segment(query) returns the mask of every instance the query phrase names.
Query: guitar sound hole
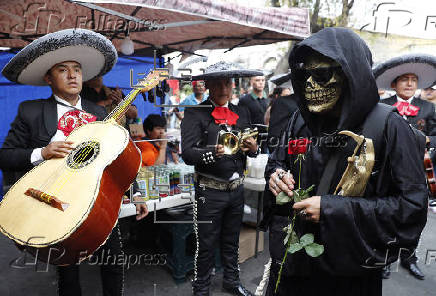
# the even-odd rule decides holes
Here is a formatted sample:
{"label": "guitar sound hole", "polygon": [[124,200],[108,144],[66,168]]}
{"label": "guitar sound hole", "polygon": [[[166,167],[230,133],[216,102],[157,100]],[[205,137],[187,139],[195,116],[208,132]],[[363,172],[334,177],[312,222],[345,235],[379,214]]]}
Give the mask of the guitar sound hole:
{"label": "guitar sound hole", "polygon": [[82,143],[75,148],[69,155],[67,160],[67,164],[69,168],[75,169],[79,169],[84,167],[88,165],[96,158],[100,151],[100,144],[95,141],[88,141]]}

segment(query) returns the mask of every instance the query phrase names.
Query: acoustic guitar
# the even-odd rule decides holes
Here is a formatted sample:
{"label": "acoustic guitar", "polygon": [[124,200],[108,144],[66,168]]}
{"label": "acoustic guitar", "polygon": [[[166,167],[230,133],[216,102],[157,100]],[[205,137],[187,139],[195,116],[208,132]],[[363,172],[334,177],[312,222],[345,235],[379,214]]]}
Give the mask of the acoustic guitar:
{"label": "acoustic guitar", "polygon": [[65,140],[74,142],[75,147],[67,157],[47,160],[32,169],[14,184],[6,194],[0,204],[0,231],[15,242],[20,248],[24,248],[40,260],[56,265],[67,265],[77,263],[92,255],[105,241],[116,224],[123,195],[135,178],[141,166],[141,154],[130,138],[128,131],[121,126],[117,122],[134,100],[138,93],[149,90],[168,77],[167,69],[155,69],[144,79],[140,80],[136,86],[107,117],[104,121],[88,123],[75,129]]}

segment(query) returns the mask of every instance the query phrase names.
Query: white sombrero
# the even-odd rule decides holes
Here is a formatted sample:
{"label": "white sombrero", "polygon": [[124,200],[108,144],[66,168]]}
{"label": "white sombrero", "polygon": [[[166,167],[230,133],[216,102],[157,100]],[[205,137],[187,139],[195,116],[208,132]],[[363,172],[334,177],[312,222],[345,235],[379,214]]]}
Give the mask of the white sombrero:
{"label": "white sombrero", "polygon": [[107,38],[100,34],[86,29],[67,29],[45,35],[33,41],[14,56],[2,70],[2,74],[10,81],[28,85],[47,85],[43,78],[49,69],[56,64],[66,61],[74,61],[80,63],[82,67],[83,82],[89,80],[97,76],[101,76],[110,71],[117,61],[117,53],[115,48],[111,42]]}
{"label": "white sombrero", "polygon": [[377,85],[379,89],[391,89],[391,83],[398,77],[404,74],[412,73],[418,76],[418,88],[425,88],[431,86],[436,78],[436,56],[425,54],[409,54],[393,58],[376,66],[373,70]]}

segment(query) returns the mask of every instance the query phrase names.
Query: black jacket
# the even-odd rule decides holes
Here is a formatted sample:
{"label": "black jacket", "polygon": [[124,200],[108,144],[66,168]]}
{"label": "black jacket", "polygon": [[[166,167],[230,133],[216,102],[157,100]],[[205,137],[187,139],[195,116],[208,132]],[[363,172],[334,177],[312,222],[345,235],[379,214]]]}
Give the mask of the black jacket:
{"label": "black jacket", "polygon": [[[47,99],[41,99],[25,101],[20,104],[18,109],[18,113],[12,124],[7,136],[0,150],[0,169],[3,171],[29,171],[33,166],[30,161],[32,151],[36,148],[41,148],[46,146],[57,131],[58,120],[57,113],[57,103],[53,96]],[[85,111],[97,116],[97,120],[103,120],[107,114],[104,108],[82,98],[82,107]]]}
{"label": "black jacket", "polygon": [[[411,104],[416,106],[420,108],[416,116],[408,116],[407,119],[408,122],[417,129],[422,131],[426,135],[430,138],[430,147],[436,148],[436,120],[435,105],[431,103],[420,98],[412,98]],[[398,101],[395,95],[389,98],[381,100],[381,102],[389,105],[393,105]]]}
{"label": "black jacket", "polygon": [[278,145],[280,136],[287,123],[293,114],[298,108],[296,100],[298,98],[294,95],[290,95],[288,96],[280,97],[275,100],[271,105],[270,118],[268,132],[268,147],[270,152],[272,153]]}
{"label": "black jacket", "polygon": [[241,97],[238,105],[244,107],[248,109],[250,115],[250,119],[253,124],[264,124],[264,116],[267,108],[269,104],[270,100],[269,98],[255,99],[251,94],[247,94]]}
{"label": "black jacket", "polygon": [[[214,109],[210,100],[206,100],[199,105],[209,105],[212,107],[186,108],[184,118],[181,124],[181,134],[182,156],[186,164],[195,166],[196,172],[224,181],[229,180],[233,173],[238,172],[242,177],[245,165],[246,155],[240,151],[233,155],[225,155],[220,158],[215,158],[215,146],[217,142],[218,133],[223,127],[217,124],[211,114]],[[229,109],[239,115],[236,125],[233,128],[240,130],[251,127],[250,123],[249,114],[245,108],[229,103]]]}
{"label": "black jacket", "polygon": [[[289,59],[292,73],[308,52],[312,49],[337,61],[340,65],[347,79],[346,87],[335,108],[341,108],[339,117],[309,113],[303,95],[304,83],[295,75],[291,76],[295,94],[299,97],[299,111],[294,122],[289,122],[287,132],[282,138],[283,145],[279,146],[270,157],[265,173],[267,182],[271,174],[278,168],[289,169],[298,183],[299,168],[294,163],[295,155],[289,155],[287,149],[288,139],[301,138],[311,138],[314,143],[310,145],[301,172],[301,188],[307,188],[314,183],[315,187],[312,196],[316,192],[323,172],[330,156],[340,148],[340,157],[334,173],[331,185],[327,192],[322,193],[321,202],[320,223],[316,224],[297,218],[296,229],[299,236],[309,232],[314,233],[316,242],[324,245],[324,254],[317,258],[308,257],[303,251],[288,255],[285,272],[289,275],[323,275],[359,276],[370,273],[384,264],[397,259],[399,248],[412,249],[416,246],[427,217],[427,190],[422,161],[422,153],[415,144],[416,139],[408,124],[396,113],[392,112],[387,119],[386,126],[379,125],[384,132],[381,142],[376,147],[376,162],[363,197],[351,197],[334,195],[333,193],[346,167],[347,157],[351,155],[355,146],[352,141],[343,142],[340,137],[336,138],[326,135],[335,135],[337,131],[348,130],[361,134],[366,117],[379,101],[375,80],[372,74],[372,57],[367,45],[352,31],[341,28],[326,28],[294,46]],[[273,205],[273,214],[279,216],[292,216],[292,204],[282,206]],[[282,257],[284,248],[277,238],[277,247],[271,251],[272,257]],[[331,138],[340,145],[329,145],[321,140]],[[377,187],[379,180],[383,186]]]}

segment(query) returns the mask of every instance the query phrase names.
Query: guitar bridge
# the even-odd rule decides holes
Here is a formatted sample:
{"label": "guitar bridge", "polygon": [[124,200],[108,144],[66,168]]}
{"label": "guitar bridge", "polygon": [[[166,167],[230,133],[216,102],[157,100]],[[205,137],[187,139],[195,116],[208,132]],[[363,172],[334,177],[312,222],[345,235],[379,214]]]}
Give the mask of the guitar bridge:
{"label": "guitar bridge", "polygon": [[63,202],[56,197],[54,196],[41,191],[33,188],[29,188],[25,193],[25,195],[32,197],[53,207],[58,209],[62,211],[66,210],[69,206],[69,204],[64,202]]}

